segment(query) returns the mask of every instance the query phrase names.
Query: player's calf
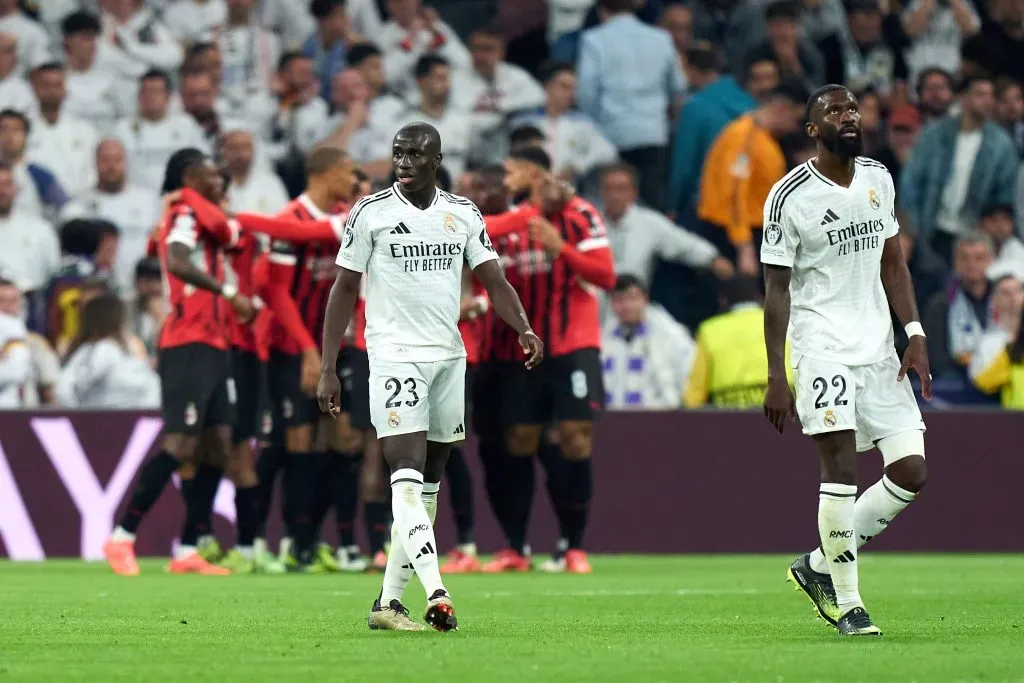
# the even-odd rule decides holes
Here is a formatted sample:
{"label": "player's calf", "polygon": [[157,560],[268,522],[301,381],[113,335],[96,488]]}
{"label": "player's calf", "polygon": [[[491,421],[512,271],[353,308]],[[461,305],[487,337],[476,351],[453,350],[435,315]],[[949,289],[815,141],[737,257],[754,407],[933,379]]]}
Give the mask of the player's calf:
{"label": "player's calf", "polygon": [[561,519],[564,527],[563,532],[567,541],[566,570],[575,573],[590,573],[590,566],[583,549],[583,539],[588,519],[593,487],[591,458],[592,442],[592,423],[574,422],[563,422],[559,427],[561,446],[565,461],[561,471],[564,479],[560,487],[562,500],[554,502],[562,507]]}

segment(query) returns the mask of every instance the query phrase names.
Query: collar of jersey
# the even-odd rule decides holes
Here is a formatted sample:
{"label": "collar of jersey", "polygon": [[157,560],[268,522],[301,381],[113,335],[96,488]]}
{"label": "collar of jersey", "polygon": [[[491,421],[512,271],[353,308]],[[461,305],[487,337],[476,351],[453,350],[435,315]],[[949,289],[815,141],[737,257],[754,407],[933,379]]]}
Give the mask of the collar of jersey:
{"label": "collar of jersey", "polygon": [[410,202],[402,193],[400,189],[400,185],[397,183],[393,183],[393,189],[394,193],[399,200],[411,207],[421,211],[426,211],[433,207],[437,202],[440,197],[441,192],[436,186],[434,196],[430,204],[425,209],[421,209]]}
{"label": "collar of jersey", "polygon": [[314,219],[320,221],[330,220],[330,215],[319,209],[304,192],[299,198],[299,202],[303,205]]}

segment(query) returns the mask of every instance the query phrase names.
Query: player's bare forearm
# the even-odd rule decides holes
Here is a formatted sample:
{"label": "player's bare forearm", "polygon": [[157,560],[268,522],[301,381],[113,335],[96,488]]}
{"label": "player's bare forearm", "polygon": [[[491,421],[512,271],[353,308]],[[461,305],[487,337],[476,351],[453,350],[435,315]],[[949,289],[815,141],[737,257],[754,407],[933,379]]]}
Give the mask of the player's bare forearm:
{"label": "player's bare forearm", "polygon": [[[323,335],[323,350],[321,368],[322,373],[334,373],[337,359],[336,352],[339,348],[349,324],[359,292],[362,274],[342,267],[339,271],[328,298]],[[327,352],[333,348],[335,353]]]}
{"label": "player's bare forearm", "polygon": [[884,290],[889,304],[903,325],[920,320],[919,313],[916,303],[910,271],[906,263],[898,237],[894,236],[885,241],[881,261],[881,278]]}
{"label": "player's bare forearm", "polygon": [[167,267],[169,273],[186,283],[201,289],[217,293],[221,292],[222,284],[195,266],[190,259],[190,250],[186,245],[179,243],[171,243],[168,248]]}
{"label": "player's bare forearm", "polygon": [[764,334],[768,363],[769,379],[786,378],[785,352],[786,338],[790,318],[791,304],[789,288],[792,270],[787,267],[765,265],[765,283],[766,287],[764,317]]}
{"label": "player's bare forearm", "polygon": [[489,260],[475,268],[474,273],[486,289],[492,305],[495,311],[503,321],[515,330],[520,335],[531,329],[528,318],[517,294],[507,280],[497,260]]}

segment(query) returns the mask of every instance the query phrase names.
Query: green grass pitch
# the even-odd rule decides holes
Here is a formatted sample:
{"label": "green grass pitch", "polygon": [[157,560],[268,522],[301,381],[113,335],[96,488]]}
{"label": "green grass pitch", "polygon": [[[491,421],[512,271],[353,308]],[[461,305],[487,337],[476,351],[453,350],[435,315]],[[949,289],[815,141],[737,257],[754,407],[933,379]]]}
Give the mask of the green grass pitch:
{"label": "green grass pitch", "polygon": [[[331,681],[558,682],[618,681],[652,683],[659,681],[1024,681],[1024,555],[898,555],[865,553],[861,565],[862,592],[873,617],[886,634],[880,639],[842,640],[813,615],[808,601],[783,580],[789,556],[596,557],[591,576],[508,575],[451,577],[447,583],[455,599],[461,626],[457,634],[368,632],[364,617],[379,588],[379,576],[183,577],[165,575],[162,562],[145,561],[140,578],[117,578],[102,565],[63,560],[31,565],[0,562],[0,681]],[[405,600],[416,618],[422,616],[423,590],[414,579]]]}

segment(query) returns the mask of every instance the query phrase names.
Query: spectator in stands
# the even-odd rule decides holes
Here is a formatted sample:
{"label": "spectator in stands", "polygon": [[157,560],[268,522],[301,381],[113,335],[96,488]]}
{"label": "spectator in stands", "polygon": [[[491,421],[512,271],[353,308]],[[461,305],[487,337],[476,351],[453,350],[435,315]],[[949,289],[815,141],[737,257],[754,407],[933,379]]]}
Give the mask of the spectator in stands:
{"label": "spectator in stands", "polygon": [[470,68],[471,56],[454,31],[443,21],[435,9],[423,6],[421,0],[386,0],[385,5],[389,18],[378,35],[369,37],[384,51],[384,66],[386,79],[390,89],[397,95],[413,102],[417,96],[415,69],[418,62],[424,55],[436,55],[444,58],[451,67],[459,71]]}
{"label": "spectator in stands", "polygon": [[989,280],[994,282],[1008,274],[1024,282],[1024,243],[1015,235],[1014,206],[1006,204],[989,206],[982,212],[979,226],[980,230],[991,238],[994,249],[994,258],[986,273]]}
{"label": "spectator in stands", "polygon": [[899,188],[902,169],[909,160],[914,143],[921,128],[921,113],[911,105],[900,105],[892,110],[888,119],[888,144],[877,152],[875,159],[884,164],[892,176],[894,184]]}
{"label": "spectator in stands", "polygon": [[520,150],[529,147],[538,147],[545,148],[547,144],[547,139],[543,131],[535,125],[520,125],[513,129],[509,137],[509,144],[510,154],[514,154]]}
{"label": "spectator in stands", "polygon": [[518,116],[513,121],[514,128],[518,129],[523,126],[535,127],[541,134],[541,144],[551,157],[553,170],[560,177],[572,183],[576,183],[601,166],[614,162],[617,157],[617,150],[601,133],[593,122],[583,113],[573,109],[576,94],[577,78],[573,66],[565,62],[550,62],[543,67],[541,74],[544,86],[544,105],[539,111]]}
{"label": "spectator in stands", "polygon": [[[29,212],[17,207],[16,196],[18,192],[14,171],[10,165],[0,162],[0,276],[11,281],[28,296],[42,288],[59,265],[60,249],[54,229],[36,213]],[[7,121],[0,112],[0,136]]]}
{"label": "spectator in stands", "polygon": [[[0,311],[0,410],[22,408],[23,386],[33,378],[33,366],[28,339],[28,331],[21,317],[4,311]],[[14,284],[7,280],[0,279],[0,289],[9,288]]]}
{"label": "spectator in stands", "polygon": [[749,40],[762,38],[763,32],[756,33],[752,36],[745,21],[748,11],[749,4],[740,0],[706,0],[705,2],[693,3],[691,7],[694,13],[694,37],[698,40],[702,40],[721,47],[728,60],[741,59],[749,47]]}
{"label": "spectator in stands", "polygon": [[297,196],[304,188],[304,156],[318,142],[328,117],[328,108],[326,102],[318,96],[318,83],[315,77],[312,60],[298,52],[287,52],[281,58],[278,70],[277,91],[277,105],[271,117],[263,124],[261,137],[268,141],[268,151],[291,196]]}
{"label": "spectator in stands", "polygon": [[576,33],[582,28],[588,12],[594,0],[549,0],[548,32],[547,36],[549,45],[554,46],[559,39],[566,35]]}
{"label": "spectator in stands", "polygon": [[27,156],[34,162],[46,168],[52,169],[63,188],[71,197],[91,186],[95,180],[94,156],[99,137],[92,123],[81,119],[66,110],[65,66],[59,62],[47,62],[34,69],[31,74],[31,83],[39,104],[39,114],[32,122],[27,147]]}
{"label": "spectator in stands", "polygon": [[218,31],[224,26],[227,16],[227,9],[223,0],[173,0],[163,9],[162,18],[169,32],[180,42],[185,45],[203,40],[209,35]]}
{"label": "spectator in stands", "polygon": [[704,224],[705,234],[725,257],[735,261],[740,272],[747,275],[760,273],[759,252],[764,203],[772,186],[786,174],[786,161],[778,140],[798,129],[807,96],[799,86],[785,84],[763,100],[758,108],[726,126],[710,148],[701,177],[698,217]]}
{"label": "spectator in stands", "polygon": [[862,142],[862,155],[877,159],[878,152],[884,144],[886,135],[883,127],[882,110],[882,104],[878,94],[869,88],[856,94],[859,106],[862,130],[861,138]]}
{"label": "spectator in stands", "polygon": [[763,333],[764,317],[758,280],[748,277],[738,277],[720,283],[719,303],[722,313],[707,319],[697,330],[696,351],[683,400],[684,407],[697,408],[710,404],[717,408],[745,410],[760,407],[767,384],[768,368]]}
{"label": "spectator in stands", "polygon": [[637,168],[641,179],[640,196],[650,207],[664,209],[669,123],[675,105],[681,100],[686,84],[670,35],[663,30],[644,24],[633,15],[633,0],[598,0],[597,6],[603,22],[601,26],[588,30],[583,34],[579,64],[579,87],[578,98],[580,109],[594,120],[603,134],[618,148],[620,157]]}
{"label": "spectator in stands", "polygon": [[499,163],[507,155],[508,122],[511,115],[540,107],[544,102],[545,94],[540,84],[526,70],[505,61],[505,41],[498,27],[482,27],[473,31],[468,39],[473,68],[459,74],[452,87],[452,106],[471,113],[473,136],[469,157],[470,163],[481,166]]}
{"label": "spectator in stands", "polygon": [[[923,311],[934,296],[945,289],[949,280],[949,267],[934,252],[928,245],[919,241],[916,227],[903,211],[897,210],[897,216],[900,227],[899,238],[904,258],[911,273],[918,309]],[[894,329],[902,331],[902,325],[897,325]]]}
{"label": "spectator in stands", "polygon": [[981,21],[970,0],[913,0],[905,5],[902,16],[903,27],[912,44],[906,55],[912,83],[926,68],[940,68],[950,73],[958,73],[960,66],[960,46],[963,40],[977,34],[981,27]]}
{"label": "spectator in stands", "polygon": [[614,318],[605,325],[602,336],[602,356],[606,407],[611,410],[672,410],[680,407],[683,389],[686,385],[694,347],[693,339],[687,330],[662,309],[650,304],[644,283],[638,278],[629,274],[621,274],[611,295]]}
{"label": "spectator in stands", "polygon": [[916,81],[917,103],[922,115],[924,124],[941,119],[950,114],[954,103],[954,81],[950,73],[937,67],[922,70]]}
{"label": "spectator in stands", "polygon": [[903,54],[905,40],[890,34],[899,30],[898,19],[894,18],[895,26],[891,21],[887,30],[886,20],[878,0],[848,0],[846,7],[848,29],[820,40],[819,47],[826,65],[824,82],[842,83],[854,91],[871,88],[887,101],[892,97],[897,101],[905,100],[908,69]]}
{"label": "spectator in stands", "polygon": [[214,77],[208,71],[190,71],[182,74],[180,84],[181,102],[184,112],[192,118],[202,131],[205,142],[205,148],[214,151],[218,150],[221,137],[226,131],[244,129],[248,127],[248,121],[223,115],[218,111]]}
{"label": "spectator in stands", "polygon": [[[281,44],[278,36],[261,26],[256,15],[256,0],[227,0],[227,19],[223,29],[213,36],[224,64],[220,70],[220,94],[227,114],[238,117],[250,109],[254,101],[266,103],[270,99],[277,66],[281,53]],[[301,8],[295,7],[295,14],[301,15]]]}
{"label": "spectator in stands", "polygon": [[128,158],[128,171],[131,182],[157,192],[162,185],[166,162],[174,152],[183,147],[208,148],[203,131],[190,115],[170,112],[171,83],[170,78],[165,72],[153,70],[146,73],[141,77],[138,93],[138,115],[122,119],[115,125],[115,136],[124,145]]}
{"label": "spectator in stands", "polygon": [[98,60],[100,24],[96,16],[84,11],[77,11],[65,17],[61,24],[66,65],[65,75],[67,92],[64,108],[67,112],[92,124],[99,135],[111,135],[116,121],[128,113],[124,108],[125,97],[121,93],[124,86],[119,86],[112,75],[100,67]]}
{"label": "spectator in stands", "polygon": [[809,92],[825,83],[825,63],[821,54],[811,41],[801,41],[800,26],[802,7],[797,0],[776,0],[765,8],[765,20],[766,36],[763,42],[754,46],[739,63],[735,73],[741,75],[743,66],[749,61],[767,57],[773,58],[779,66],[782,79],[801,83]]}
{"label": "spectator in stands", "polygon": [[768,93],[778,88],[781,83],[781,67],[774,57],[768,54],[761,54],[753,53],[746,62],[743,73],[742,86],[750,96],[756,100]]}
{"label": "spectator in stands", "polygon": [[450,101],[451,81],[451,67],[444,58],[432,53],[419,58],[415,70],[416,82],[420,92],[418,107],[409,109],[399,120],[400,126],[416,121],[424,121],[435,127],[440,134],[444,152],[443,164],[451,177],[458,177],[465,171],[472,138],[471,120],[469,114],[455,108]]}
{"label": "spectator in stands", "polygon": [[1013,140],[1019,156],[1024,152],[1024,90],[1019,82],[1004,78],[997,81],[996,94],[996,108],[995,119],[1007,132]]}
{"label": "spectator in stands", "polygon": [[43,27],[37,22],[26,16],[18,5],[18,0],[0,0],[0,31],[15,36],[17,43],[17,62],[23,73],[35,66],[51,59],[50,38]]}
{"label": "spectator in stands", "polygon": [[289,198],[286,188],[279,177],[273,173],[262,169],[254,164],[254,138],[250,132],[242,130],[226,131],[221,145],[220,156],[229,178],[228,196],[230,209],[233,213],[246,212],[265,214],[275,214],[283,209]]}
{"label": "spectator in stands", "polygon": [[24,115],[12,110],[2,110],[0,114],[0,159],[12,168],[17,189],[16,208],[19,212],[39,216],[49,219],[56,216],[59,211],[68,201],[68,197],[53,173],[47,168],[26,159],[27,140],[31,129],[29,121]]}
{"label": "spectator in stands", "polygon": [[995,283],[993,298],[993,323],[985,332],[969,365],[969,375],[975,387],[986,394],[999,395],[1002,408],[1010,410],[1024,410],[1024,324],[1024,287],[1019,280],[1007,275]]}
{"label": "spectator in stands", "polygon": [[370,90],[361,72],[353,68],[349,68],[337,73],[332,81],[331,94],[332,115],[326,122],[323,135],[326,143],[334,147],[348,151],[354,158],[353,149],[367,146],[365,139],[371,134],[370,121]]}
{"label": "spectator in stands", "polygon": [[82,307],[81,327],[67,354],[68,358],[56,387],[56,393],[59,404],[65,407],[86,407],[98,409],[152,409],[160,407],[161,389],[159,377],[150,365],[143,344],[128,332],[124,304],[115,294],[105,294],[91,300]]}
{"label": "spectator in stands", "polygon": [[[948,394],[954,403],[975,402],[979,397],[970,397],[970,385],[967,378],[967,368],[990,321],[991,287],[986,275],[994,255],[992,241],[987,235],[978,231],[970,231],[958,238],[955,247],[954,270],[955,279],[946,291],[935,294],[922,313],[922,323],[929,341],[929,354],[932,374],[939,382],[940,394]],[[941,391],[944,385],[950,386],[946,391]]]}
{"label": "spectator in stands", "polygon": [[968,53],[974,56],[978,66],[990,75],[1010,77],[1024,83],[1024,60],[1020,59],[1024,51],[1024,5],[1016,0],[991,0],[986,7],[988,11],[979,34],[964,42],[962,47],[966,63]]}
{"label": "spectator in stands", "polygon": [[[800,24],[799,28],[802,39],[814,43],[835,33],[847,30],[842,0],[800,0],[798,4]],[[776,0],[754,0],[743,4],[737,9],[735,24],[744,37],[747,49],[766,38],[767,9]]]}
{"label": "spectator in stands", "polygon": [[96,181],[95,186],[79,194],[64,207],[61,216],[62,222],[78,219],[100,219],[117,226],[119,231],[119,242],[117,261],[114,267],[116,280],[124,293],[129,296],[132,289],[135,262],[145,254],[149,235],[158,223],[161,208],[159,196],[155,190],[128,182],[126,153],[123,144],[115,139],[105,139],[97,146],[94,158]]}
{"label": "spectator in stands", "polygon": [[680,219],[685,220],[694,213],[704,161],[716,137],[728,123],[757,106],[755,100],[740,87],[732,76],[723,73],[720,54],[716,46],[700,41],[688,50],[685,61],[687,78],[694,93],[687,101],[676,123],[670,168],[669,195],[675,202],[673,208]]}
{"label": "spectator in stands", "polygon": [[314,72],[320,85],[320,94],[326,101],[330,100],[333,77],[347,66],[347,52],[355,45],[362,42],[362,38],[354,31],[347,17],[345,0],[313,0],[310,4],[310,10],[316,21],[317,29],[304,41],[301,52],[313,61]]}
{"label": "spectator in stands", "polygon": [[[104,4],[101,19],[101,43],[109,48],[101,51],[101,65],[117,79],[134,84],[148,72],[158,70],[169,73],[177,70],[182,64],[184,56],[183,48],[169,31],[140,0],[112,0]],[[132,108],[133,103],[129,98],[126,108]]]}
{"label": "spectator in stands", "polygon": [[158,336],[167,313],[168,302],[163,291],[163,281],[159,261],[154,258],[139,259],[134,272],[134,295],[131,305],[129,325],[130,332],[143,343],[148,357],[155,361],[156,357]]}
{"label": "spectator in stands", "polygon": [[685,67],[686,61],[686,53],[693,42],[693,25],[694,21],[692,8],[680,2],[675,2],[666,5],[657,24],[671,35],[681,67]]}
{"label": "spectator in stands", "polygon": [[298,50],[305,39],[314,31],[316,26],[315,21],[310,12],[308,2],[297,3],[293,0],[239,0],[254,2],[260,10],[259,21],[263,27],[279,36],[283,51]]}
{"label": "spectator in stands", "polygon": [[922,239],[926,240],[945,261],[950,262],[953,243],[957,237],[976,226],[982,210],[993,204],[1012,204],[1018,165],[1016,150],[1008,134],[991,120],[994,108],[994,87],[991,80],[978,78],[966,83],[961,115],[947,118],[927,127],[920,133],[901,175],[898,197],[917,227]]}
{"label": "spectator in stands", "polygon": [[0,33],[0,109],[11,109],[19,112],[26,116],[34,114],[38,107],[31,89],[23,77],[18,67],[17,50],[17,39],[12,33]]}
{"label": "spectator in stands", "polygon": [[[26,340],[31,362],[31,371],[29,379],[22,387],[20,408],[33,408],[52,404],[54,400],[54,388],[60,374],[60,359],[45,338],[28,330]],[[10,280],[0,279],[0,315],[6,315],[22,320],[25,314],[23,295]]]}

